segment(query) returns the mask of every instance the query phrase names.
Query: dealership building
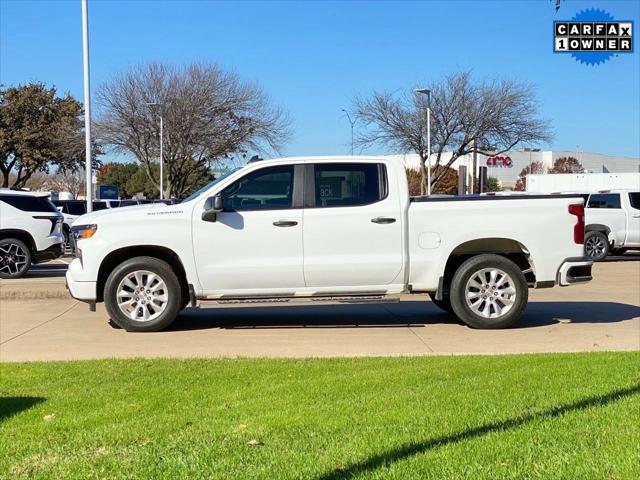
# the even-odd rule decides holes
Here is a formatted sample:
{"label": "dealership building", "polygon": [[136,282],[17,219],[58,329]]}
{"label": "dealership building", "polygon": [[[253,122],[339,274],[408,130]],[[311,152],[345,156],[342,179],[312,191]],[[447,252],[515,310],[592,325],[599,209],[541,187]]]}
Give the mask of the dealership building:
{"label": "dealership building", "polygon": [[[496,155],[477,155],[477,166],[487,166],[487,176],[497,178],[506,190],[514,187],[520,172],[528,165],[534,162],[542,162],[547,168],[551,168],[556,160],[563,157],[572,157],[577,159],[588,173],[613,173],[640,172],[640,158],[605,155],[601,154],[578,151],[545,151],[525,149],[520,151],[511,151]],[[407,168],[418,169],[420,164],[418,154],[406,154],[404,155],[387,155],[383,157],[402,161]],[[472,172],[473,155],[469,154],[459,158],[451,166],[457,170],[460,165],[466,166],[468,172]],[[441,163],[446,165],[452,154],[446,153],[442,155]],[[432,164],[435,165],[436,157],[432,154]]]}

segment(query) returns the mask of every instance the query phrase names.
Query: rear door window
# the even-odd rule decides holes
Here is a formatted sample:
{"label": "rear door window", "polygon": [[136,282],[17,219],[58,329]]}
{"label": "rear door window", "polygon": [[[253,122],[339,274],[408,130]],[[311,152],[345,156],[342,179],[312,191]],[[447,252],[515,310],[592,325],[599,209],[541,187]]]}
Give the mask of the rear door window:
{"label": "rear door window", "polygon": [[640,210],[640,192],[630,192],[629,195],[629,199],[631,207],[635,209]]}
{"label": "rear door window", "polygon": [[613,209],[620,209],[621,207],[620,195],[617,192],[612,194],[592,194],[589,199],[588,208]]}
{"label": "rear door window", "polygon": [[374,203],[383,199],[387,196],[386,170],[384,164],[364,163],[324,163],[314,165],[315,195],[315,208],[360,206]]}

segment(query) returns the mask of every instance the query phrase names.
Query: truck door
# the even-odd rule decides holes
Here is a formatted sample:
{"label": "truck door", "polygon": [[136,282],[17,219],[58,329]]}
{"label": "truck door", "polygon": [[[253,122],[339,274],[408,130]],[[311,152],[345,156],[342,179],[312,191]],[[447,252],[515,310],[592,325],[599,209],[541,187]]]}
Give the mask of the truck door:
{"label": "truck door", "polygon": [[628,198],[629,206],[627,218],[627,239],[625,242],[625,246],[635,247],[640,246],[640,192],[628,192]]}
{"label": "truck door", "polygon": [[302,247],[302,195],[301,176],[293,173],[303,171],[303,166],[284,165],[267,167],[250,172],[227,187],[222,193],[224,211],[218,214],[215,222],[201,220],[201,211],[195,211],[193,219],[193,237],[195,258],[199,280],[206,294],[246,295],[294,292],[304,286]]}
{"label": "truck door", "polygon": [[621,247],[625,241],[626,233],[626,215],[621,206],[620,193],[595,193],[590,195],[585,214],[587,227],[590,225],[605,225],[610,231],[610,238],[613,237],[614,243],[614,247]]}
{"label": "truck door", "polygon": [[349,287],[383,286],[394,283],[402,283],[402,279],[397,279],[403,268],[402,220],[397,188],[390,190],[386,166],[382,163],[315,163],[306,165],[304,225],[304,274],[307,287],[335,287],[335,291],[349,291]]}

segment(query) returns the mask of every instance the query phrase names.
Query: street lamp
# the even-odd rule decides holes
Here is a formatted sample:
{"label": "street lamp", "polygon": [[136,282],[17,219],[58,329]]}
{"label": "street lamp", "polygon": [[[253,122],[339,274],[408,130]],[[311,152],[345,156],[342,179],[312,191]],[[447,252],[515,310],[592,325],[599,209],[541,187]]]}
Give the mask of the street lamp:
{"label": "street lamp", "polygon": [[430,109],[430,96],[431,90],[424,88],[420,88],[413,90],[417,93],[427,95],[427,153],[428,159],[427,182],[427,195],[431,195],[431,131],[430,118],[431,114]]}
{"label": "street lamp", "polygon": [[83,76],[84,98],[85,144],[86,206],[87,213],[92,211],[92,167],[91,136],[91,120],[90,97],[90,80],[89,57],[88,15],[88,9],[87,0],[81,0],[82,14],[83,48]]}
{"label": "street lamp", "polygon": [[343,111],[346,115],[350,124],[351,128],[351,156],[353,156],[354,152],[354,130],[355,120],[352,121],[352,119],[349,113],[346,109],[345,110],[344,108],[340,110]]}
{"label": "street lamp", "polygon": [[159,137],[160,145],[160,199],[162,200],[164,195],[163,190],[163,126],[162,105],[158,102],[146,102],[145,104],[148,106],[160,106],[160,115],[159,113],[160,121],[160,133],[159,131],[160,139]]}

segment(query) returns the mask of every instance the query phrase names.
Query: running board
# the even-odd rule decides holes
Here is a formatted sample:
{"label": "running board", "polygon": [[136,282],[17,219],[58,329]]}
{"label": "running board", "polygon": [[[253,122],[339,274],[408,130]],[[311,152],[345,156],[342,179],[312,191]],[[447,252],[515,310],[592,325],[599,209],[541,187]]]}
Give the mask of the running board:
{"label": "running board", "polygon": [[376,295],[365,295],[357,296],[352,296],[293,297],[257,298],[238,298],[216,299],[205,299],[197,301],[200,308],[214,308],[221,305],[302,305],[310,305],[334,303],[345,304],[390,304],[397,303],[401,300],[398,296]]}

